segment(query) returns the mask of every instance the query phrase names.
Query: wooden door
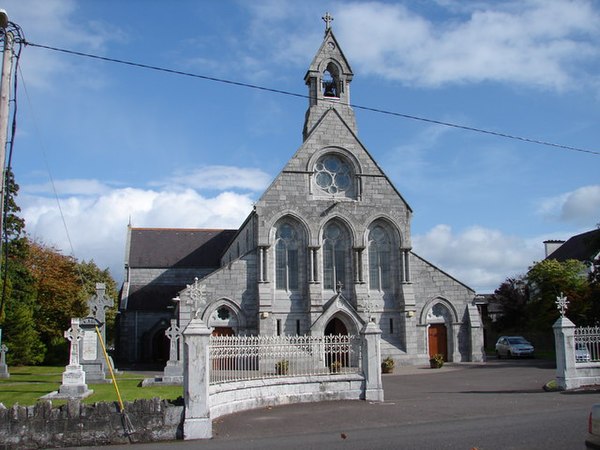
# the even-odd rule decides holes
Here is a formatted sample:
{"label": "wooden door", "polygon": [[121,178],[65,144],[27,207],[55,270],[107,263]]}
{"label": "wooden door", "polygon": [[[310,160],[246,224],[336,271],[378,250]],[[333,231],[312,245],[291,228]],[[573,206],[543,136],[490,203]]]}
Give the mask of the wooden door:
{"label": "wooden door", "polygon": [[430,356],[437,354],[442,354],[444,357],[444,361],[447,361],[447,332],[445,324],[430,324],[428,330],[429,352]]}
{"label": "wooden door", "polygon": [[212,334],[214,336],[234,336],[235,334],[234,330],[230,327],[214,327]]}

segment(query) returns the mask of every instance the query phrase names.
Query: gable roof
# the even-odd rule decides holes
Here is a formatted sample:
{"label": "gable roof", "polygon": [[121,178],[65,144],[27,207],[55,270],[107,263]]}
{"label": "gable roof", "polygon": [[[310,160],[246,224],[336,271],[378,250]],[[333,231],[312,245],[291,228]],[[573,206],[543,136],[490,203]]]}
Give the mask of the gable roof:
{"label": "gable roof", "polygon": [[[332,59],[336,61],[340,64],[343,71],[351,79],[353,74],[349,63],[342,51],[340,45],[335,37],[331,28],[326,30],[326,31],[322,42],[310,65],[305,77],[305,82],[309,78],[311,73],[318,73],[320,70],[319,64],[324,60],[328,60]],[[334,44],[333,48],[328,48],[326,44],[332,40]]]}
{"label": "gable roof", "polygon": [[552,259],[561,262],[571,259],[582,261],[589,261],[595,258],[600,251],[600,229],[596,229],[572,237],[550,254],[546,259]]}
{"label": "gable roof", "polygon": [[129,245],[127,260],[128,266],[132,268],[175,268],[191,267],[204,268],[211,267],[215,268],[220,266],[220,257],[225,249],[238,230],[218,229],[184,229],[162,228],[130,228]]}

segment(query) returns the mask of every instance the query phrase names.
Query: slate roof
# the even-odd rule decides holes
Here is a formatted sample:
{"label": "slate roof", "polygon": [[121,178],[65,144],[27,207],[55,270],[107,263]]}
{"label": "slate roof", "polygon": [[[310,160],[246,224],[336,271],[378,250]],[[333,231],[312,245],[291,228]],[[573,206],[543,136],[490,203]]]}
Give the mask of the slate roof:
{"label": "slate roof", "polygon": [[192,267],[203,268],[212,267],[217,268],[220,264],[220,257],[238,230],[216,229],[184,229],[162,228],[132,228],[131,232],[128,262],[130,268],[175,268]]}
{"label": "slate roof", "polygon": [[571,259],[582,261],[588,261],[594,258],[600,251],[600,229],[597,229],[574,236],[569,239],[557,249],[549,255],[546,259],[553,259],[562,262]]}
{"label": "slate roof", "polygon": [[127,299],[127,310],[155,310],[163,311],[173,306],[171,299],[188,284],[193,281],[193,276],[202,277],[220,267],[220,258],[226,248],[236,234],[238,230],[216,229],[185,229],[163,228],[131,228],[127,260],[130,269],[172,269],[165,272],[153,282],[140,284],[134,281],[129,285]]}
{"label": "slate roof", "polygon": [[127,310],[152,311],[164,311],[173,306],[172,300],[180,291],[186,287],[186,284],[172,285],[159,285],[150,284],[146,285],[136,285],[132,286],[127,300]]}

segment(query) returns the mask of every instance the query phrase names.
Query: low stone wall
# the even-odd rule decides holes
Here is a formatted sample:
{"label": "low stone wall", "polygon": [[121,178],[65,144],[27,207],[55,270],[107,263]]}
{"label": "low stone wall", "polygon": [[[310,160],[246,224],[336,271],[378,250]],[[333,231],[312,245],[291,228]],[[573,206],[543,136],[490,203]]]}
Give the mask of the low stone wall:
{"label": "low stone wall", "polygon": [[14,450],[77,446],[90,446],[139,442],[148,442],[179,439],[182,437],[183,405],[176,405],[156,398],[151,400],[137,400],[131,403],[125,402],[125,410],[133,429],[131,434],[126,433],[124,418],[120,412],[117,403],[97,403],[93,405],[86,405],[77,400],[71,400],[65,405],[53,409],[51,401],[43,401],[33,406],[15,406],[6,408],[0,404],[0,450]]}
{"label": "low stone wall", "polygon": [[212,420],[222,416],[245,410],[293,403],[314,402],[329,400],[357,400],[364,399],[364,376],[357,374],[335,374],[333,375],[320,375],[276,378],[237,382],[231,382],[210,386],[210,416]]}

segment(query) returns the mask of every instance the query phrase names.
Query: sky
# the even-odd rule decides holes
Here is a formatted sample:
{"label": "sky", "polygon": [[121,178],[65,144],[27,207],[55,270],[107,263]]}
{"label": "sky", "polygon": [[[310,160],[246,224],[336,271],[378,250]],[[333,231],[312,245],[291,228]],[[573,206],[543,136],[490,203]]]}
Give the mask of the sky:
{"label": "sky", "polygon": [[[531,264],[544,258],[543,240],[562,239],[596,228],[600,218],[600,2],[581,0],[482,1],[424,0],[401,1],[187,0],[164,2],[153,0],[3,0],[0,4],[31,43],[304,95],[308,94],[303,78],[323,39],[325,11],[333,15],[332,29],[353,70],[351,104],[400,114],[383,114],[355,107],[359,137],[414,212],[412,223],[412,250],[480,293],[492,293],[505,279],[523,274]],[[29,45],[21,53],[16,104],[18,108],[12,167],[20,190],[17,199],[29,236],[80,260],[93,260],[120,282],[124,277],[126,227],[238,228],[271,181],[302,143],[302,129],[308,102],[305,98],[95,59]],[[576,151],[442,125],[432,120],[587,150]]]}

